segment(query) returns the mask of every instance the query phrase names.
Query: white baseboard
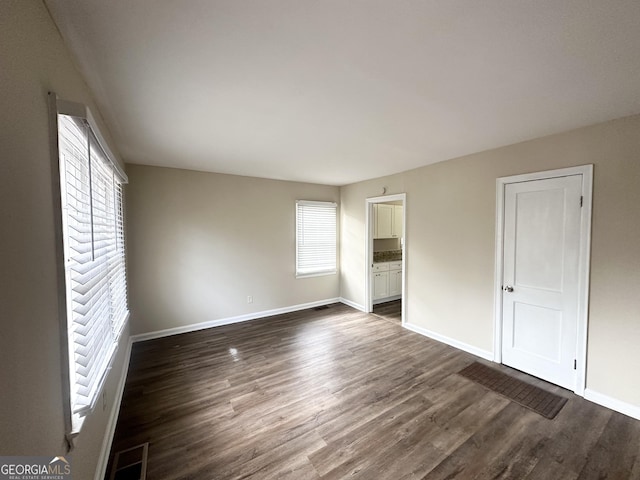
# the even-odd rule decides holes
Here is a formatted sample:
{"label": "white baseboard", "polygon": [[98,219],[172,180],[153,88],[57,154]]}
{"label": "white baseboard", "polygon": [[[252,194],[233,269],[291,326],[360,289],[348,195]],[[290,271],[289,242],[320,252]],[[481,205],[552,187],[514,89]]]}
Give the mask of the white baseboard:
{"label": "white baseboard", "polygon": [[130,337],[128,342],[121,374],[114,395],[114,402],[112,406],[105,433],[100,455],[98,462],[94,480],[103,480],[105,477],[111,448],[119,414],[120,408],[128,371],[132,347],[132,342]]}
{"label": "white baseboard", "polygon": [[373,305],[376,305],[393,301],[401,299],[403,297],[400,295],[396,295],[394,296],[388,297],[380,299],[374,300],[373,301]]}
{"label": "white baseboard", "polygon": [[132,336],[131,339],[134,343],[178,334],[187,333],[210,328],[238,323],[281,314],[288,313],[340,302],[341,298],[331,298],[287,307],[257,312],[199,323],[166,329]]}
{"label": "white baseboard", "polygon": [[640,407],[635,405],[624,402],[593,390],[586,388],[584,394],[584,398],[590,401],[633,418],[640,420]]}
{"label": "white baseboard", "polygon": [[339,300],[342,303],[353,308],[362,312],[365,312],[366,310],[364,306],[352,301],[342,297],[340,297]]}
{"label": "white baseboard", "polygon": [[402,326],[407,329],[435,340],[446,344],[471,354],[493,362],[493,353],[445,336],[416,325],[410,323],[406,323]]}

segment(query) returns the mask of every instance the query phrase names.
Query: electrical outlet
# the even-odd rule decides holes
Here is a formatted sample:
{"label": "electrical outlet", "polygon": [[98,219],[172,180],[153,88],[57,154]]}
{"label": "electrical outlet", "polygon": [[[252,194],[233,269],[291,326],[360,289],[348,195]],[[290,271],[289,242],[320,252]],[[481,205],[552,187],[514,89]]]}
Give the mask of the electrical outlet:
{"label": "electrical outlet", "polygon": [[248,304],[253,303],[253,297],[251,296],[247,296],[247,302]]}

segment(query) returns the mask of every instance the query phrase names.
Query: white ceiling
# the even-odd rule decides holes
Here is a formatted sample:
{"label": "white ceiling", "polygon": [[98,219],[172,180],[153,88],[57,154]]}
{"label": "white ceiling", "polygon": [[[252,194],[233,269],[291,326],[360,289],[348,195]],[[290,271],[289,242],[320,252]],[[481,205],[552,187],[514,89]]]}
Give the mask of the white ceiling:
{"label": "white ceiling", "polygon": [[640,0],[108,0],[44,0],[96,96],[118,148],[126,162],[337,185],[346,184],[640,112]]}

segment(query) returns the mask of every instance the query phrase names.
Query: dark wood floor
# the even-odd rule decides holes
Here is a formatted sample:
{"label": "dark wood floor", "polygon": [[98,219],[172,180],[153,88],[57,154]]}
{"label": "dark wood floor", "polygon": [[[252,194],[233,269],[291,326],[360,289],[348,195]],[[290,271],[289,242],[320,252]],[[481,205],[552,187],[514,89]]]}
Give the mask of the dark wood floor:
{"label": "dark wood floor", "polygon": [[[299,312],[135,344],[112,451],[149,441],[148,479],[363,479],[367,480],[438,479],[640,479],[640,422],[596,405],[557,387],[547,386],[570,400],[554,420],[548,420],[456,374],[477,358],[404,329],[396,322],[337,304],[325,310]],[[546,383],[518,374],[541,386]]]}

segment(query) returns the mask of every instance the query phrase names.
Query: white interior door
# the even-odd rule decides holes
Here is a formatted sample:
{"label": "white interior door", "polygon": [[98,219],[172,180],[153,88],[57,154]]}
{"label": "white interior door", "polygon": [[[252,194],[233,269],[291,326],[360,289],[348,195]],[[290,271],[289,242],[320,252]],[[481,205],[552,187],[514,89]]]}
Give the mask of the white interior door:
{"label": "white interior door", "polygon": [[576,384],[575,363],[576,356],[579,289],[579,269],[582,174],[563,177],[505,184],[504,215],[502,357],[503,363],[569,389],[573,390]]}

